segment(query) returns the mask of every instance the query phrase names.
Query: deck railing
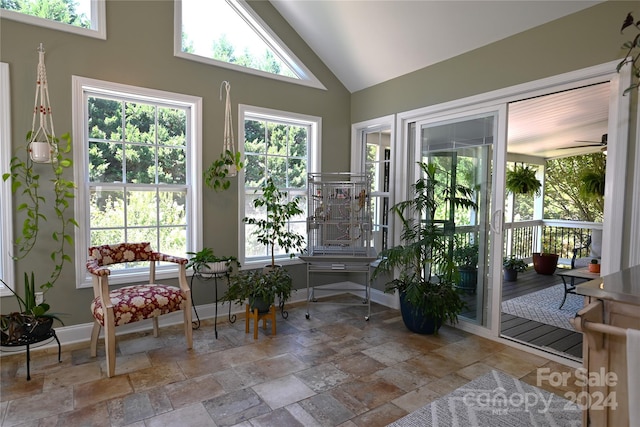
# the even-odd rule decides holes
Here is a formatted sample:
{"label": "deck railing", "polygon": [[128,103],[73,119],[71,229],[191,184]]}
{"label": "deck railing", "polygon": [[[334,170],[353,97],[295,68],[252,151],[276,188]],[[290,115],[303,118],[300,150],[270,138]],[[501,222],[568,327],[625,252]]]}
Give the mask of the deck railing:
{"label": "deck railing", "polygon": [[505,242],[504,252],[507,256],[512,255],[530,261],[534,252],[558,253],[561,263],[569,264],[575,251],[577,257],[588,257],[588,251],[585,247],[593,229],[602,230],[602,223],[562,220],[531,220],[508,223],[505,224]]}

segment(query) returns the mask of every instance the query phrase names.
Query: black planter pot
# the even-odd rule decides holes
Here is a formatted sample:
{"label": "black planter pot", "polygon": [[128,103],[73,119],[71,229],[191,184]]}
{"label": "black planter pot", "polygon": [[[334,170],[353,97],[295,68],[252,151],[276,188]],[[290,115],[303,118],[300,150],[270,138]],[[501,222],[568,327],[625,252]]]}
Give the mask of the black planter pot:
{"label": "black planter pot", "polygon": [[53,324],[53,318],[47,317],[39,317],[34,319],[30,316],[26,316],[22,315],[21,320],[15,319],[7,320],[11,323],[8,328],[9,333],[2,332],[0,339],[0,344],[4,346],[10,346],[23,345],[27,343],[31,343],[38,342],[50,336]]}
{"label": "black planter pot", "polygon": [[423,313],[417,312],[413,305],[406,301],[405,293],[400,293],[400,308],[404,324],[412,332],[420,334],[432,334],[436,333],[442,324],[442,320],[436,321],[438,320],[425,316]]}
{"label": "black planter pot", "polygon": [[517,281],[517,279],[518,271],[514,269],[506,269],[505,267],[503,277],[504,277],[504,281],[509,282],[513,282]]}
{"label": "black planter pot", "polygon": [[271,304],[270,302],[266,301],[260,297],[250,297],[249,300],[249,304],[252,311],[256,308],[257,308],[259,313],[261,314],[269,312],[269,311]]}

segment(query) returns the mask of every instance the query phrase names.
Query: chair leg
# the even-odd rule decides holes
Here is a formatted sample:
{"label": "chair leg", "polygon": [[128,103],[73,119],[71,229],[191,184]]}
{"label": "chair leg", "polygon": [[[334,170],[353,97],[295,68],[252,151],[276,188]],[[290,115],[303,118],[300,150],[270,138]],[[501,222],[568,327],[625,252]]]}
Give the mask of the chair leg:
{"label": "chair leg", "polygon": [[94,324],[92,329],[91,338],[91,354],[90,352],[91,357],[96,357],[97,355],[97,344],[99,337],[101,327],[100,323],[96,320],[94,320]]}
{"label": "chair leg", "polygon": [[107,367],[107,376],[111,377],[115,375],[115,355],[116,351],[115,324],[113,309],[107,309],[106,316],[104,323],[104,332],[105,348]]}
{"label": "chair leg", "polygon": [[155,318],[154,316],[152,320],[153,324],[153,334],[156,339],[159,335],[158,319],[157,315]]}
{"label": "chair leg", "polygon": [[183,310],[184,314],[184,322],[185,334],[187,345],[187,349],[193,349],[193,336],[192,321],[191,308],[190,306]]}

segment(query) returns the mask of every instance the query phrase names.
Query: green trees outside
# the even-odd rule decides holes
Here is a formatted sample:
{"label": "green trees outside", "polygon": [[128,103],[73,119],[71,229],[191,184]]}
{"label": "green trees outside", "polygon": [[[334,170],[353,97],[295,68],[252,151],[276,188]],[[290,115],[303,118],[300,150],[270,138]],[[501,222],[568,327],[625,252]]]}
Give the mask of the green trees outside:
{"label": "green trees outside", "polygon": [[85,28],[90,28],[91,24],[90,19],[84,14],[78,14],[76,10],[78,6],[77,2],[73,0],[0,0],[0,8],[16,11],[27,15],[39,17],[55,21]]}

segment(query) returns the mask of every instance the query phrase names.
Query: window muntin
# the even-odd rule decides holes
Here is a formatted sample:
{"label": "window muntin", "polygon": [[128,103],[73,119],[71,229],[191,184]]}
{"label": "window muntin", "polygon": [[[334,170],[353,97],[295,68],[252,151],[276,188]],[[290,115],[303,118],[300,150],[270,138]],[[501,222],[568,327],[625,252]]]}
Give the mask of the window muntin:
{"label": "window muntin", "polygon": [[[74,102],[81,102],[79,122],[78,134],[83,135],[78,156],[82,165],[76,168],[76,174],[86,171],[81,180],[79,211],[80,223],[86,224],[86,232],[77,240],[76,249],[80,257],[85,256],[87,247],[122,242],[149,241],[155,250],[183,257],[201,243],[194,231],[201,222],[199,168],[194,153],[200,152],[199,130],[200,98],[101,82],[106,86],[98,89],[90,84],[82,86],[74,83],[74,91],[81,91],[80,97],[74,95]],[[114,269],[129,277],[139,272],[134,264],[117,264]],[[160,265],[159,274],[175,274],[175,265]],[[80,285],[87,285],[87,276],[84,270],[77,276],[85,279]],[[117,273],[111,282],[118,283]]]}
{"label": "window muntin", "polygon": [[373,224],[372,233],[372,246],[379,252],[388,248],[389,240],[389,217],[391,154],[390,137],[390,129],[379,129],[374,131],[368,131],[364,132],[363,138],[366,147],[365,152],[365,172],[371,179],[371,216]]}
{"label": "window muntin", "polygon": [[[292,219],[289,225],[291,230],[306,236],[307,186],[307,177],[309,172],[319,171],[319,136],[320,118],[241,106],[240,121],[242,125],[242,135],[245,164],[243,171],[244,183],[241,187],[240,218],[265,216],[265,212],[254,207],[253,202],[259,193],[260,187],[266,177],[271,177],[279,188],[287,193],[289,199],[300,197],[300,206],[304,213]],[[253,235],[254,226],[241,223],[240,228],[241,263],[245,264],[258,263],[269,259],[268,248],[258,243]],[[290,258],[276,246],[276,257],[282,262]]]}
{"label": "window muntin", "polygon": [[221,0],[205,2],[197,0],[174,0],[175,4],[174,13],[175,17],[174,54],[179,57],[218,66],[322,89],[326,89],[322,84],[286,46],[244,0]]}
{"label": "window muntin", "polygon": [[105,0],[77,0],[73,2],[55,2],[43,0],[25,0],[18,2],[11,1],[5,2],[0,2],[0,17],[29,24],[101,39],[106,39],[106,21]]}

